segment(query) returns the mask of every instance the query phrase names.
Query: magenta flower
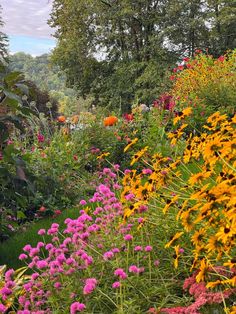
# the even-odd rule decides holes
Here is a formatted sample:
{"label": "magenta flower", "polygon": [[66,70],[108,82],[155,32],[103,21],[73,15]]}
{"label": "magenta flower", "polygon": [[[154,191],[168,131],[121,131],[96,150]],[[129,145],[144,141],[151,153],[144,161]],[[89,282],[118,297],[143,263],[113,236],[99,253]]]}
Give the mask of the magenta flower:
{"label": "magenta flower", "polygon": [[41,143],[45,141],[45,137],[40,133],[38,133],[37,138],[39,143]]}
{"label": "magenta flower", "polygon": [[134,237],[130,234],[126,234],[124,237],[124,240],[127,241],[131,241],[133,238]]}
{"label": "magenta flower", "polygon": [[84,200],[81,200],[79,204],[82,205],[86,205],[88,203]]}
{"label": "magenta flower", "polygon": [[152,246],[146,246],[145,249],[146,252],[148,252],[152,251],[153,247],[152,249]]}
{"label": "magenta flower", "polygon": [[86,279],[84,288],[83,289],[83,293],[86,295],[92,293],[94,289],[95,289],[97,284],[97,280],[94,278],[88,278],[90,279]]}
{"label": "magenta flower", "polygon": [[45,235],[46,234],[46,230],[45,229],[41,229],[38,231],[38,235]]}
{"label": "magenta flower", "polygon": [[70,314],[77,314],[75,313],[80,312],[84,310],[85,310],[86,307],[83,303],[75,302],[71,304],[70,309]]}
{"label": "magenta flower", "polygon": [[25,254],[23,253],[19,255],[19,260],[23,260],[28,258],[29,257]]}
{"label": "magenta flower", "polygon": [[112,284],[112,288],[115,289],[119,288],[121,285],[122,284],[118,281],[117,281]]}
{"label": "magenta flower", "polygon": [[0,313],[4,313],[8,310],[7,309],[4,305],[0,303]]}
{"label": "magenta flower", "polygon": [[126,279],[127,277],[127,275],[122,268],[119,268],[115,270],[114,275],[118,276],[120,279]]}

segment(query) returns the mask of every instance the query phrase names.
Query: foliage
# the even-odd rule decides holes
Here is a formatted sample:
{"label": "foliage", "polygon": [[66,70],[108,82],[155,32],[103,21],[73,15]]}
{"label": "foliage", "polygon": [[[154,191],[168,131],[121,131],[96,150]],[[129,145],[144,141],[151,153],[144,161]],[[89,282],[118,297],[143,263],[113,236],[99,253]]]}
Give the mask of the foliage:
{"label": "foliage", "polygon": [[[56,66],[51,64],[51,59],[50,55],[46,54],[40,56],[34,57],[28,54],[21,52],[19,52],[14,54],[9,57],[9,69],[12,71],[19,71],[23,73],[26,79],[35,91],[36,96],[31,94],[30,101],[41,98],[48,98],[47,93],[49,93],[52,102],[56,102],[52,99],[58,100],[63,113],[64,108],[63,107],[66,102],[66,106],[71,107],[72,103],[76,103],[76,92],[72,89],[66,88],[65,83],[66,78],[64,73]],[[74,112],[76,112],[77,108],[73,108]],[[44,104],[50,100],[45,101],[44,99]]]}
{"label": "foliage", "polygon": [[175,81],[173,87],[170,93],[176,102],[176,109],[181,110],[186,107],[191,106],[194,112],[193,118],[191,118],[191,123],[198,129],[202,126],[205,120],[205,116],[208,116],[218,110],[232,114],[235,112],[236,95],[235,90],[235,85],[236,75],[235,70],[236,52],[235,50],[217,58],[215,60],[211,55],[200,53],[196,55],[194,59],[185,58],[184,64],[181,65],[174,69],[174,75],[170,78]]}
{"label": "foliage", "polygon": [[[8,38],[6,34],[1,31],[0,32],[0,66],[5,65],[7,65],[6,64],[8,60],[9,55],[8,54]],[[0,28],[2,28],[4,24],[3,20],[2,19],[2,7],[0,4]]]}
{"label": "foliage", "polygon": [[83,98],[91,97],[91,104],[99,104],[113,108],[121,107],[124,112],[128,110],[133,102],[144,102],[148,104],[168,88],[165,83],[169,68],[182,57],[193,56],[196,49],[208,50],[215,56],[219,56],[227,50],[235,48],[235,5],[232,1],[166,0],[159,1],[149,0],[140,0],[135,2],[131,0],[114,1],[110,0],[72,1],[54,0],[51,18],[49,22],[51,26],[56,28],[55,36],[59,42],[54,50],[52,59],[66,74],[68,86],[74,86]]}

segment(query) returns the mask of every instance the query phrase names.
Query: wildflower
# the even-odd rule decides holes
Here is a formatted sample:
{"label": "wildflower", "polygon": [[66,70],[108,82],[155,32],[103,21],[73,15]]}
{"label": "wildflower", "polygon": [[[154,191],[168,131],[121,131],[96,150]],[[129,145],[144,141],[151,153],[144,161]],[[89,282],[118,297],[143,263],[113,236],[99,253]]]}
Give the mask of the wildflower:
{"label": "wildflower", "polygon": [[107,251],[109,252],[105,252],[103,255],[103,259],[106,261],[110,259],[112,259],[112,258],[114,255],[115,254],[111,251]]}
{"label": "wildflower", "polygon": [[111,126],[115,125],[118,121],[118,118],[114,116],[108,116],[110,117],[106,117],[103,122],[104,126]]}
{"label": "wildflower", "polygon": [[7,309],[1,302],[0,304],[0,313],[4,313],[8,310]]}
{"label": "wildflower", "polygon": [[170,240],[165,246],[165,248],[168,248],[169,247],[178,239],[185,233],[183,232],[178,232],[173,236],[172,236]]}
{"label": "wildflower", "polygon": [[142,157],[148,149],[148,146],[145,147],[134,155],[132,159],[130,164],[131,166],[139,160],[141,159],[139,158],[143,158]]}
{"label": "wildflower", "polygon": [[126,241],[130,241],[133,240],[133,236],[130,234],[126,234],[124,237],[125,242]]}
{"label": "wildflower", "polygon": [[38,235],[45,235],[46,234],[46,230],[45,229],[41,229],[38,231]]}
{"label": "wildflower", "polygon": [[37,138],[39,143],[41,143],[45,141],[45,137],[40,133],[38,133]]}
{"label": "wildflower", "polygon": [[112,288],[115,289],[119,288],[121,285],[122,284],[118,281],[117,281],[112,284]]}
{"label": "wildflower", "polygon": [[127,275],[122,268],[119,268],[115,270],[114,275],[118,276],[120,279],[126,279],[127,277]]}
{"label": "wildflower", "polygon": [[135,246],[134,251],[138,252],[143,250],[142,246]]}
{"label": "wildflower", "polygon": [[78,312],[83,312],[81,311],[85,310],[86,307],[83,303],[75,302],[71,304],[70,309],[70,314],[76,314]]}
{"label": "wildflower", "polygon": [[19,255],[19,260],[23,260],[28,258],[29,257],[25,254],[23,253]]}
{"label": "wildflower", "polygon": [[149,245],[145,247],[145,252],[149,252],[152,251],[153,247],[152,249],[152,246]]}
{"label": "wildflower", "polygon": [[108,156],[111,154],[108,152],[106,153],[102,153],[101,155],[97,156],[97,159],[103,159],[103,158]]}
{"label": "wildflower", "polygon": [[124,148],[124,152],[128,151],[128,149],[136,143],[137,143],[138,139],[139,138],[135,138]]}
{"label": "wildflower", "polygon": [[88,294],[92,293],[94,289],[95,289],[97,284],[97,280],[94,278],[88,278],[90,279],[86,279],[84,288],[83,289],[83,294],[87,295]]}

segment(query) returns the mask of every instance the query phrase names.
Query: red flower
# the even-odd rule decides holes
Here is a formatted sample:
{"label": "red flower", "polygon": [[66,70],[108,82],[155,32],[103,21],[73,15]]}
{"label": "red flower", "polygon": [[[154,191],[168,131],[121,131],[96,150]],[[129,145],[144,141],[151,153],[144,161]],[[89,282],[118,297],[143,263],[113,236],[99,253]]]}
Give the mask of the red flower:
{"label": "red flower", "polygon": [[127,121],[129,122],[133,120],[134,118],[133,114],[131,113],[132,114],[125,113],[124,115],[123,113],[123,118]]}
{"label": "red flower", "polygon": [[226,58],[222,55],[217,59],[221,62],[223,62],[225,59]]}
{"label": "red flower", "polygon": [[43,206],[42,205],[39,209],[40,212],[45,212],[46,210],[47,209]]}

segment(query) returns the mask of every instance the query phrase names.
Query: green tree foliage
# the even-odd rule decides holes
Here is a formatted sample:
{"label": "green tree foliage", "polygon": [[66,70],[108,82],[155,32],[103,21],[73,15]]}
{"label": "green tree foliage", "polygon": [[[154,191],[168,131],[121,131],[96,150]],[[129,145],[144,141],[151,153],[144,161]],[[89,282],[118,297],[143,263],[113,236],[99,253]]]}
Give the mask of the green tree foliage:
{"label": "green tree foliage", "polygon": [[1,29],[4,25],[4,23],[2,19],[2,8],[0,4],[0,63],[5,63],[7,61],[8,57],[8,39],[7,35],[3,32],[2,33]]}
{"label": "green tree foliage", "polygon": [[230,1],[211,0],[207,1],[195,0],[86,0],[54,0],[51,18],[49,22],[51,26],[56,28],[57,46],[53,53],[53,61],[65,71],[68,85],[76,87],[80,94],[85,98],[91,93],[94,98],[94,103],[116,106],[120,105],[125,108],[134,101],[150,102],[163,91],[163,79],[171,66],[183,56],[193,56],[196,49],[209,49],[214,55],[218,55],[224,50],[235,47],[235,3]]}

